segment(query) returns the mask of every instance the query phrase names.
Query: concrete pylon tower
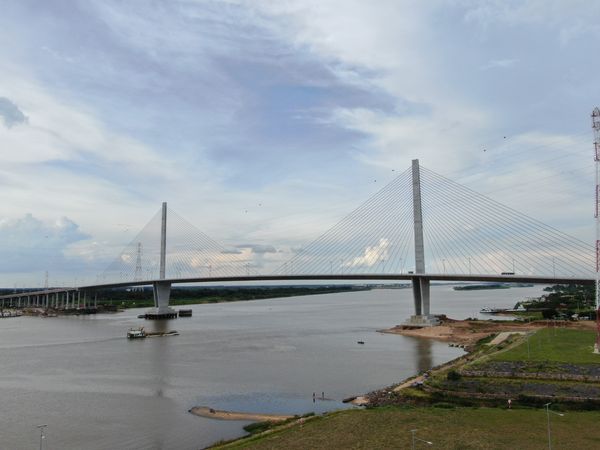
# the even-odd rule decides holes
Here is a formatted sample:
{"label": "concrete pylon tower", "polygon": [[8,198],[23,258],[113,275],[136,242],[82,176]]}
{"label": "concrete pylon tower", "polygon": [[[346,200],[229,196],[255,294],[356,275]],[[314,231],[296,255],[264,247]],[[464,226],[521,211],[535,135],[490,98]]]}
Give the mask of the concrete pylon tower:
{"label": "concrete pylon tower", "polygon": [[415,275],[421,275],[412,279],[412,283],[415,315],[412,316],[406,324],[414,326],[431,326],[437,324],[437,320],[430,315],[430,280],[424,276],[426,274],[425,265],[425,260],[421,192],[419,159],[414,159],[412,163],[413,220],[414,224],[415,269]]}
{"label": "concrete pylon tower", "polygon": [[177,317],[177,312],[173,309],[169,307],[171,284],[169,281],[162,281],[166,279],[166,246],[167,224],[167,203],[163,201],[162,206],[161,235],[160,250],[160,270],[159,281],[153,282],[154,305],[156,306],[146,313],[146,318],[153,319],[168,319]]}
{"label": "concrete pylon tower", "polygon": [[166,265],[166,241],[167,219],[167,203],[163,201],[162,206],[161,234],[160,255],[160,274],[159,278],[162,280],[165,279]]}

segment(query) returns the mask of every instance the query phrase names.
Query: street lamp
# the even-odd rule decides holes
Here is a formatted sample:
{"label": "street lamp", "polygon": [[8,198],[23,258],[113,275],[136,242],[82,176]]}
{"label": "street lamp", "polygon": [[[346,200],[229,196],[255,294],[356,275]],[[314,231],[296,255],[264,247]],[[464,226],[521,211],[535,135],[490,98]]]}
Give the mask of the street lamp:
{"label": "street lamp", "polygon": [[547,418],[547,426],[548,442],[548,446],[549,450],[553,449],[552,448],[551,439],[550,416],[550,412],[561,417],[565,416],[564,415],[563,413],[559,413],[551,410],[549,408],[551,402],[544,404],[545,410],[546,408]]}
{"label": "street lamp", "polygon": [[40,444],[39,449],[42,450],[43,448],[43,441],[45,440],[45,436],[44,432],[45,428],[49,425],[45,424],[43,424],[36,427],[40,429]]}
{"label": "street lamp", "polygon": [[429,441],[424,440],[417,437],[416,438],[415,432],[416,434],[417,429],[412,429],[414,430],[410,430],[412,434],[412,450],[415,450],[416,447],[415,446],[417,441],[422,442],[428,445],[433,445],[433,443]]}

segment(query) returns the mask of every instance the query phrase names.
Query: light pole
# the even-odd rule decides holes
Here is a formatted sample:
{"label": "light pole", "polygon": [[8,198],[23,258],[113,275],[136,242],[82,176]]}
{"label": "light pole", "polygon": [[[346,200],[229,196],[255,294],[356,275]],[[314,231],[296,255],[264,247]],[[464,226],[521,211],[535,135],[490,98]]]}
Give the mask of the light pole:
{"label": "light pole", "polygon": [[547,415],[547,424],[548,444],[548,449],[550,450],[552,449],[551,438],[550,416],[550,412],[561,417],[565,416],[564,415],[564,414],[556,412],[553,411],[549,409],[551,402],[549,402],[544,405]]}
{"label": "light pole", "polygon": [[433,443],[429,441],[424,440],[419,438],[415,436],[416,431],[419,431],[416,429],[410,430],[410,431],[412,435],[412,450],[415,450],[417,441],[422,442],[428,445],[433,445]]}
{"label": "light pole", "polygon": [[43,441],[45,440],[45,436],[44,432],[45,428],[49,425],[45,424],[43,424],[36,427],[40,429],[40,442],[39,449],[42,450],[43,448]]}

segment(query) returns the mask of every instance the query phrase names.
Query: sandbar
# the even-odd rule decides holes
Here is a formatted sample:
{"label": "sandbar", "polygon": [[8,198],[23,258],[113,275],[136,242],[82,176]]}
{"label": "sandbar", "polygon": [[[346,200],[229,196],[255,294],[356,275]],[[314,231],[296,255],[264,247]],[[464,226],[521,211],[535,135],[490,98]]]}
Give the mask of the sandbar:
{"label": "sandbar", "polygon": [[189,412],[198,416],[220,420],[231,420],[262,421],[279,422],[295,417],[291,415],[281,415],[269,414],[253,413],[239,412],[220,410],[216,410],[212,408],[203,406],[190,408]]}

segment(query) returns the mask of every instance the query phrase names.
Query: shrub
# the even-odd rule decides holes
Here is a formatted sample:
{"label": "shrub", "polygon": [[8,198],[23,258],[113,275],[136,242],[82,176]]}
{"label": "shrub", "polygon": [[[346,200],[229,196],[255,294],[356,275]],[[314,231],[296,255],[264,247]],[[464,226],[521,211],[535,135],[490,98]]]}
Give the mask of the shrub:
{"label": "shrub", "polygon": [[452,381],[457,381],[461,379],[462,377],[460,373],[458,371],[454,370],[450,370],[447,375],[447,380]]}

